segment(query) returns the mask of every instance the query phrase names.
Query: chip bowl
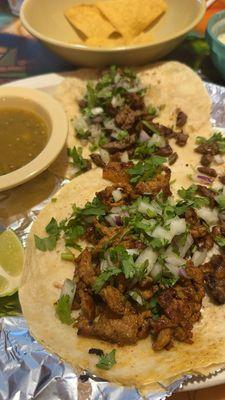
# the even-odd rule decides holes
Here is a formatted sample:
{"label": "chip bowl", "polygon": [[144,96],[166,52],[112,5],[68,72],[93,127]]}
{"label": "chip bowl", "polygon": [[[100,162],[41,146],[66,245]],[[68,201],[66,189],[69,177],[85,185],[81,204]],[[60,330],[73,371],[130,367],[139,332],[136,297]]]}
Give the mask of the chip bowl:
{"label": "chip bowl", "polygon": [[56,54],[75,65],[82,66],[95,67],[104,66],[112,64],[123,65],[141,65],[149,62],[158,60],[169,53],[182,41],[186,34],[194,28],[203,17],[205,10],[205,0],[166,0],[168,8],[165,14],[161,17],[150,27],[152,38],[151,42],[139,45],[124,46],[113,48],[97,48],[84,46],[76,32],[67,20],[64,15],[65,10],[74,5],[82,3],[90,4],[92,1],[82,0],[25,0],[21,9],[20,16],[23,26],[35,37],[41,41]]}

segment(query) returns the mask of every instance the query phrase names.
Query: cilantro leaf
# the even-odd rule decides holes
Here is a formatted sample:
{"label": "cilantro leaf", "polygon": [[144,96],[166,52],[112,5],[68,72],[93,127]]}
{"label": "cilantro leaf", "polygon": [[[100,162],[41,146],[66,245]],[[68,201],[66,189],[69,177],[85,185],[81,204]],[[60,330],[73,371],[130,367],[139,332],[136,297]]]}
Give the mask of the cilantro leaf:
{"label": "cilantro leaf", "polygon": [[121,245],[110,249],[109,252],[111,260],[120,268],[124,274],[126,279],[130,279],[134,277],[136,272],[136,268],[134,260],[132,256],[127,251],[124,246]]}
{"label": "cilantro leaf", "polygon": [[197,193],[197,186],[193,184],[187,189],[181,188],[183,189],[178,190],[178,195],[185,201],[178,202],[176,206],[176,211],[178,215],[180,215],[186,211],[189,207],[200,208],[206,206],[208,206],[210,202],[208,198],[206,197],[198,196]]}
{"label": "cilantro leaf", "polygon": [[109,353],[107,353],[100,356],[99,359],[98,364],[97,362],[96,366],[101,369],[108,370],[112,368],[116,363],[115,354],[116,354],[116,350],[114,349]]}
{"label": "cilantro leaf", "polygon": [[119,275],[121,272],[121,270],[117,268],[111,268],[113,269],[109,269],[101,273],[96,279],[92,287],[95,293],[99,293],[105,284],[111,277]]}
{"label": "cilantro leaf", "polygon": [[48,251],[52,251],[56,247],[57,237],[55,236],[50,236],[43,238],[38,237],[40,236],[34,235],[35,245],[37,249],[44,252],[48,250]]}
{"label": "cilantro leaf", "polygon": [[97,198],[99,197],[95,197],[92,202],[87,202],[84,208],[81,208],[74,206],[74,212],[73,214],[78,218],[90,216],[98,216],[96,217],[104,216],[106,212],[106,206]]}
{"label": "cilantro leaf", "polygon": [[49,235],[53,235],[58,236],[60,232],[60,227],[59,227],[57,222],[54,217],[53,217],[49,223],[46,227],[45,229],[46,231]]}
{"label": "cilantro leaf", "polygon": [[225,196],[221,193],[219,194],[215,197],[215,199],[216,201],[220,210],[225,210]]}
{"label": "cilantro leaf", "polygon": [[68,157],[72,158],[72,162],[74,166],[78,169],[78,173],[79,173],[86,170],[88,166],[87,160],[82,157],[82,149],[79,147],[77,150],[75,146],[72,148],[68,148],[67,151]]}
{"label": "cilantro leaf", "polygon": [[214,239],[217,244],[221,247],[224,247],[225,245],[225,237],[221,236],[216,236]]}
{"label": "cilantro leaf", "polygon": [[70,325],[74,322],[74,318],[71,317],[71,311],[70,300],[70,296],[68,295],[64,295],[62,296],[61,296],[57,303],[55,305],[56,314],[62,323],[69,325]]}
{"label": "cilantro leaf", "polygon": [[130,183],[137,183],[139,180],[146,181],[152,178],[156,175],[158,171],[160,166],[166,161],[166,157],[156,156],[152,156],[152,157],[148,159],[145,161],[141,161],[129,169],[128,170],[128,174],[131,175]]}

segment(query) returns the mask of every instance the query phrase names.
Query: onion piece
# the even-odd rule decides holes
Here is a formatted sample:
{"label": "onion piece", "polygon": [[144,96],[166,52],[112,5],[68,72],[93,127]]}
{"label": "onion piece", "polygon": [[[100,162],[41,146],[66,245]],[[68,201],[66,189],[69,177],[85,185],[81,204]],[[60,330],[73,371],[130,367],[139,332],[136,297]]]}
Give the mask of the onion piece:
{"label": "onion piece", "polygon": [[172,275],[174,275],[175,278],[178,278],[179,274],[179,267],[172,264],[170,264],[166,263],[166,266],[168,270],[169,270]]}
{"label": "onion piece", "polygon": [[195,251],[195,252],[192,257],[192,261],[194,265],[195,266],[197,267],[203,263],[204,263],[205,260],[207,255],[207,250],[202,250],[204,251]]}
{"label": "onion piece", "polygon": [[97,115],[102,114],[104,111],[102,107],[94,107],[96,108],[92,108],[91,111],[92,115],[96,116]]}
{"label": "onion piece", "polygon": [[143,143],[149,140],[150,138],[150,136],[145,132],[147,131],[141,130],[139,138],[140,142]]}
{"label": "onion piece", "polygon": [[141,252],[141,253],[138,257],[135,262],[136,265],[140,265],[148,261],[147,272],[148,275],[151,271],[157,259],[158,255],[152,249],[148,247],[149,248],[147,248]]}
{"label": "onion piece", "polygon": [[76,291],[76,283],[73,281],[69,279],[66,279],[62,287],[60,295],[60,299],[63,296],[69,296],[69,306],[71,307],[73,302]]}
{"label": "onion piece", "polygon": [[176,217],[177,218],[172,219],[170,223],[170,232],[172,236],[172,239],[175,236],[179,235],[185,232],[186,230],[186,222],[184,218],[180,218]]}
{"label": "onion piece", "polygon": [[121,161],[126,163],[127,162],[129,161],[129,156],[127,151],[126,151],[122,153],[121,157]]}
{"label": "onion piece", "polygon": [[119,226],[123,225],[122,220],[120,215],[114,214],[110,214],[106,216],[105,219],[112,227]]}
{"label": "onion piece", "polygon": [[112,195],[115,202],[117,202],[121,200],[123,195],[121,189],[117,188],[119,189],[114,189],[116,190],[112,191]]}
{"label": "onion piece", "polygon": [[155,133],[154,133],[152,137],[150,138],[149,142],[148,142],[150,146],[155,145],[158,147],[164,147],[166,144],[165,139],[161,136]]}
{"label": "onion piece", "polygon": [[157,262],[153,267],[150,274],[153,278],[153,279],[157,277],[160,273],[161,275],[162,270],[162,266],[161,264]]}
{"label": "onion piece", "polygon": [[185,244],[179,248],[179,252],[181,257],[184,257],[189,249],[192,245],[194,241],[191,235],[189,234],[188,233]]}
{"label": "onion piece", "polygon": [[107,260],[103,259],[104,260],[101,260],[100,264],[100,268],[101,272],[103,272],[110,268],[109,264],[108,264]]}
{"label": "onion piece", "polygon": [[102,159],[102,161],[106,164],[108,164],[110,160],[110,158],[109,153],[105,150],[101,148],[100,151],[100,155]]}
{"label": "onion piece", "polygon": [[216,210],[217,209],[213,209],[213,210],[207,207],[201,207],[201,208],[196,210],[198,217],[199,217],[205,221],[208,225],[214,225],[217,223],[218,219],[218,214]]}
{"label": "onion piece", "polygon": [[197,177],[196,177],[199,182],[202,183],[206,184],[207,185],[211,185],[213,183],[214,179],[205,175],[197,175]]}
{"label": "onion piece", "polygon": [[169,264],[177,267],[181,267],[181,266],[185,265],[185,260],[181,257],[174,253],[171,247],[170,247],[166,250],[165,255],[165,261]]}
{"label": "onion piece", "polygon": [[225,162],[223,156],[222,156],[219,154],[218,154],[214,156],[214,160],[216,163],[216,164],[220,165],[224,163]]}

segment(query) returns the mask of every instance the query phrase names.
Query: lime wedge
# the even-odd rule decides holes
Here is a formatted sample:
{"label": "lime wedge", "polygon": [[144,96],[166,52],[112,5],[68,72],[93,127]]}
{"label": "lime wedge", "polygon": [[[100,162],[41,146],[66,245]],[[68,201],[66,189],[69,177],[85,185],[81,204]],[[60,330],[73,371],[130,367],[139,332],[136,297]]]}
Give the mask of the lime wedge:
{"label": "lime wedge", "polygon": [[0,234],[0,297],[7,296],[11,295],[17,291],[20,284],[21,277],[23,266],[23,249],[22,245],[20,241],[16,235],[12,230],[6,230]]}

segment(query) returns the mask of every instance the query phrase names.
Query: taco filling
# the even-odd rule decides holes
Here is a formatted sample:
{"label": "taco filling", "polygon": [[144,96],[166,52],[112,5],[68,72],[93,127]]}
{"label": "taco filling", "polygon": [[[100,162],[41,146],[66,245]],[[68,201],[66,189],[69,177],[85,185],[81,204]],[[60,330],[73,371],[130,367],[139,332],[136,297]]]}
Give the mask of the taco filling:
{"label": "taco filling", "polygon": [[174,139],[177,145],[181,147],[185,146],[188,140],[188,134],[183,132],[183,128],[187,121],[187,116],[181,109],[177,108],[176,113],[176,122],[173,129],[158,123],[154,121],[164,106],[156,107],[152,105],[146,106],[145,101],[145,96],[148,88],[144,86],[138,76],[132,71],[128,69],[122,69],[115,67],[111,67],[108,71],[104,72],[102,76],[96,83],[90,82],[87,84],[85,96],[79,103],[79,107],[81,112],[81,117],[75,120],[74,128],[76,137],[84,142],[84,144],[90,142],[90,157],[94,164],[100,167],[104,167],[109,160],[126,162],[130,159],[144,159],[154,154],[169,157],[169,163],[174,164],[177,159],[177,153],[173,151],[169,143],[169,139]]}
{"label": "taco filling", "polygon": [[[66,280],[59,300],[56,305],[56,313],[63,323],[73,324],[77,329],[77,334],[87,337],[93,337],[123,346],[135,343],[151,334],[153,350],[170,349],[175,340],[192,344],[192,326],[200,319],[202,302],[206,289],[213,300],[220,304],[225,302],[225,257],[217,250],[225,245],[225,227],[223,218],[224,194],[200,185],[193,185],[178,192],[180,199],[176,201],[171,197],[170,184],[170,169],[164,165],[165,159],[159,156],[153,156],[144,162],[132,163],[110,162],[103,170],[103,178],[114,183],[97,193],[92,202],[87,203],[84,208],[78,208],[74,204],[72,216],[58,224],[52,220],[47,228],[55,223],[58,228],[58,238],[62,231],[66,246],[79,247],[81,238],[87,245],[76,259],[69,251],[62,254],[63,259],[74,260],[75,266],[73,281]],[[70,314],[72,310],[79,310],[76,320],[72,319]],[[207,253],[212,250],[218,254],[207,260]],[[67,305],[68,319],[62,311],[62,305]]]}

